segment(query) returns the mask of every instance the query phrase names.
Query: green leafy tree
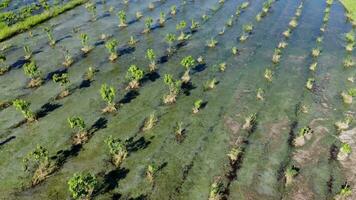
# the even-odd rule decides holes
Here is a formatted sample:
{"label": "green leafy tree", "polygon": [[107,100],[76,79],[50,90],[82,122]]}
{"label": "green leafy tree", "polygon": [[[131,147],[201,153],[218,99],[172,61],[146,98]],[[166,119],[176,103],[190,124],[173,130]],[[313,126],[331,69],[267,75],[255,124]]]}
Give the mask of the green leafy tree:
{"label": "green leafy tree", "polygon": [[181,64],[186,70],[183,76],[182,77],[182,82],[184,83],[188,83],[190,81],[190,77],[189,72],[190,74],[190,68],[195,65],[195,61],[193,57],[192,56],[188,56],[184,58],[183,58],[181,62]]}
{"label": "green leafy tree", "polygon": [[21,112],[28,121],[30,121],[30,122],[35,120],[35,115],[30,109],[30,103],[24,100],[20,99],[17,99],[12,102],[12,103],[16,110],[21,111]]}
{"label": "green leafy tree", "polygon": [[151,17],[147,17],[145,20],[145,28],[143,32],[144,33],[149,33],[151,29],[152,23],[153,25],[153,19]]}
{"label": "green leafy tree", "polygon": [[118,42],[116,39],[112,39],[110,40],[107,42],[106,42],[105,46],[109,52],[110,53],[109,60],[112,61],[116,60],[118,56],[117,54],[117,50]]}
{"label": "green leafy tree", "polygon": [[139,88],[141,78],[142,79],[144,75],[144,74],[143,70],[139,69],[136,65],[131,65],[128,70],[128,71],[126,75],[126,80],[127,78],[130,82],[129,83],[128,89],[135,89]]}
{"label": "green leafy tree", "polygon": [[43,29],[45,32],[48,38],[50,46],[54,46],[56,44],[56,40],[55,40],[53,35],[53,31],[52,27],[48,26],[49,27],[44,27]]}
{"label": "green leafy tree", "polygon": [[120,10],[122,11],[119,11],[117,15],[118,15],[120,23],[119,22],[119,27],[126,27],[127,25],[126,21],[127,17],[126,12],[124,10]]}
{"label": "green leafy tree", "polygon": [[178,40],[181,40],[179,41],[186,39],[185,32],[184,34],[184,30],[186,27],[187,23],[183,20],[184,21],[180,21],[176,26],[176,28],[179,32],[180,30],[180,36],[179,34]]}
{"label": "green leafy tree", "polygon": [[70,82],[68,77],[68,73],[65,73],[61,74],[57,74],[53,75],[52,79],[55,83],[59,83],[62,88],[62,93],[61,91],[60,97],[64,97],[69,95],[69,89],[68,91],[67,86]]}
{"label": "green leafy tree", "polygon": [[81,33],[80,36],[81,43],[82,45],[82,49],[81,49],[84,53],[88,53],[91,49],[92,51],[92,48],[89,43],[89,36],[85,33]]}
{"label": "green leafy tree", "polygon": [[112,112],[116,111],[114,100],[115,96],[115,89],[113,87],[109,87],[107,84],[103,84],[101,87],[100,92],[102,99],[107,102],[107,107],[102,111],[107,112]]}
{"label": "green leafy tree", "polygon": [[176,35],[171,33],[168,33],[165,38],[165,39],[168,44],[168,49],[167,49],[170,54],[173,50],[173,44],[176,40]]}
{"label": "green leafy tree", "polygon": [[126,158],[128,154],[128,152],[125,143],[123,142],[118,138],[114,138],[111,136],[105,140],[105,142],[109,149],[110,153],[112,157],[112,163],[117,167],[119,167]]}
{"label": "green leafy tree", "polygon": [[74,199],[90,199],[94,191],[98,185],[98,182],[95,176],[89,173],[81,173],[79,174],[75,173],[69,180],[68,182],[69,188],[71,195]]}
{"label": "green leafy tree", "polygon": [[164,82],[168,87],[169,90],[169,94],[165,95],[163,98],[164,103],[166,104],[170,104],[176,102],[176,98],[180,91],[181,83],[180,81],[176,80],[174,80],[172,75],[168,74],[165,74],[164,78]]}
{"label": "green leafy tree", "polygon": [[153,49],[147,49],[146,54],[146,59],[147,57],[150,62],[149,67],[149,71],[152,72],[156,70],[156,55]]}

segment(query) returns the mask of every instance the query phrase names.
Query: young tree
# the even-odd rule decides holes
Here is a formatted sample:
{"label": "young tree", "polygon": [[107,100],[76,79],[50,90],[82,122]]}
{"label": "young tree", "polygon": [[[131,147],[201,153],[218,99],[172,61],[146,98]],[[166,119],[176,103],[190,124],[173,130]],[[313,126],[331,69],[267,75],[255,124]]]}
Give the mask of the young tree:
{"label": "young tree", "polygon": [[23,48],[25,53],[25,57],[24,55],[25,60],[30,60],[32,56],[32,52],[31,48],[27,45],[26,44]]}
{"label": "young tree", "polygon": [[151,113],[149,117],[147,117],[142,128],[142,131],[147,131],[152,129],[158,121],[158,119],[155,114],[156,113]]}
{"label": "young tree", "polygon": [[198,29],[200,25],[199,26],[199,22],[198,22],[193,19],[191,20],[191,24],[190,28],[192,32],[193,30],[193,32],[197,30]]}
{"label": "young tree", "polygon": [[126,75],[126,79],[128,79],[130,81],[128,86],[127,89],[138,89],[140,85],[140,81],[143,77],[144,76],[144,72],[141,70],[135,65],[131,65],[128,70],[128,71]]}
{"label": "young tree", "polygon": [[32,61],[25,64],[24,65],[24,71],[25,75],[29,76],[30,80],[31,79],[28,85],[29,88],[37,87],[41,85],[43,81],[41,77],[41,72],[38,68],[38,67],[35,62],[35,61],[32,60]]}
{"label": "young tree", "polygon": [[167,48],[168,53],[172,53],[174,51],[173,44],[174,43],[176,39],[176,35],[171,33],[168,33],[165,38],[167,43],[168,43],[168,50]]}
{"label": "young tree", "polygon": [[287,168],[285,172],[285,181],[286,179],[285,185],[287,186],[291,184],[294,178],[294,177],[298,175],[298,172],[296,168],[292,166],[291,166]]}
{"label": "young tree", "polygon": [[84,121],[81,117],[73,116],[74,117],[69,117],[67,120],[69,124],[70,127],[75,130],[76,133],[75,134],[73,138],[73,144],[78,145],[80,145],[88,141],[89,137],[88,133],[85,128],[86,128],[86,125]]}
{"label": "young tree", "polygon": [[117,50],[118,42],[116,39],[112,39],[107,42],[106,42],[105,46],[110,54],[109,59],[109,60],[113,62],[114,61],[118,58]]}
{"label": "young tree", "polygon": [[193,57],[192,56],[188,56],[184,58],[183,58],[181,62],[181,64],[185,69],[186,70],[184,74],[181,79],[183,83],[188,83],[190,80],[191,79],[189,74],[190,72],[190,68],[194,66],[195,65],[195,61]]}
{"label": "young tree", "polygon": [[199,99],[195,101],[193,106],[193,110],[192,108],[193,114],[194,114],[198,113],[202,106],[203,102],[203,100],[201,99]]}
{"label": "young tree", "polygon": [[171,6],[170,11],[171,16],[172,15],[176,15],[177,11],[177,9],[176,5],[172,5],[174,6]]}
{"label": "young tree", "polygon": [[115,96],[115,91],[113,87],[109,87],[107,84],[103,84],[101,87],[100,93],[103,100],[107,102],[107,106],[103,110],[104,113],[109,112],[113,112],[117,110],[115,104],[114,100]]}
{"label": "young tree", "polygon": [[128,152],[125,143],[121,141],[121,140],[117,138],[113,138],[112,136],[108,136],[110,137],[106,139],[105,142],[108,146],[110,153],[112,157],[112,162],[115,166],[115,167],[119,168],[122,163],[126,158],[128,154]]}
{"label": "young tree", "polygon": [[127,18],[126,13],[124,10],[120,10],[122,11],[119,11],[117,15],[118,15],[120,23],[119,22],[119,27],[127,27],[126,18]]}
{"label": "young tree", "polygon": [[217,47],[216,46],[218,43],[218,41],[213,38],[212,38],[207,42],[207,46],[211,48]]}
{"label": "young tree", "polygon": [[183,21],[181,21],[176,25],[176,29],[181,32],[180,33],[180,34],[178,38],[176,38],[180,41],[185,40],[186,38],[186,34],[185,36],[184,30],[186,27],[186,23],[183,19]]}
{"label": "young tree", "polygon": [[0,53],[0,75],[2,75],[6,73],[8,70],[9,72],[9,66],[5,63],[6,61],[6,56]]}
{"label": "young tree", "polygon": [[90,46],[89,42],[89,38],[87,34],[85,33],[81,33],[80,36],[82,47],[81,49],[85,54],[91,51],[93,48],[94,47]]}
{"label": "young tree", "polygon": [[87,10],[92,16],[92,21],[96,21],[97,19],[97,9],[95,3],[91,2],[87,2],[89,3],[85,4],[85,6]]}
{"label": "young tree", "polygon": [[73,58],[68,49],[64,49],[63,56],[64,54],[64,60],[62,64],[66,67],[70,67],[73,63],[74,62]]}
{"label": "young tree", "polygon": [[158,172],[158,168],[155,164],[152,164],[148,165],[146,172],[146,176],[149,182],[152,183],[154,182],[154,178],[157,172]]}
{"label": "young tree", "polygon": [[67,87],[69,83],[70,82],[68,77],[68,73],[65,73],[61,74],[54,74],[52,78],[52,79],[55,83],[59,83],[62,88],[61,93],[59,95],[60,98],[63,98],[69,95],[69,91]]}
{"label": "young tree", "polygon": [[160,26],[164,26],[164,24],[166,21],[166,16],[164,12],[160,12],[160,16],[159,21]]}
{"label": "young tree", "polygon": [[98,182],[95,176],[89,173],[81,173],[79,174],[75,174],[70,178],[68,182],[69,188],[71,195],[74,199],[91,199],[91,197],[94,191],[97,187],[98,186]]}
{"label": "young tree", "polygon": [[17,99],[13,101],[12,104],[15,108],[17,110],[21,112],[24,116],[28,122],[31,122],[36,120],[35,114],[30,110],[30,103],[24,100],[20,99]]}
{"label": "young tree", "polygon": [[49,27],[44,27],[44,29],[43,29],[45,32],[47,36],[49,41],[49,45],[53,47],[53,45],[54,47],[56,43],[56,39],[55,41],[53,34],[53,30],[52,27],[48,26]]}
{"label": "young tree", "polygon": [[168,74],[165,74],[164,79],[164,83],[168,86],[169,92],[168,94],[163,97],[163,102],[166,104],[171,104],[176,102],[176,98],[180,91],[181,83],[180,81],[176,80],[174,80],[172,75]]}
{"label": "young tree", "polygon": [[154,51],[152,50],[154,49],[147,49],[146,56],[150,62],[149,67],[149,71],[152,72],[156,71],[157,67],[156,66],[156,55]]}
{"label": "young tree", "polygon": [[151,27],[153,23],[153,19],[151,17],[147,17],[145,20],[145,30],[144,28],[143,33],[149,33],[151,31]]}
{"label": "young tree", "polygon": [[30,173],[32,177],[31,180],[31,185],[34,186],[40,183],[44,180],[52,173],[56,170],[57,167],[55,162],[52,162],[49,157],[49,154],[47,149],[39,145],[37,145],[37,147],[32,151],[27,154],[27,156],[23,158],[24,171]]}

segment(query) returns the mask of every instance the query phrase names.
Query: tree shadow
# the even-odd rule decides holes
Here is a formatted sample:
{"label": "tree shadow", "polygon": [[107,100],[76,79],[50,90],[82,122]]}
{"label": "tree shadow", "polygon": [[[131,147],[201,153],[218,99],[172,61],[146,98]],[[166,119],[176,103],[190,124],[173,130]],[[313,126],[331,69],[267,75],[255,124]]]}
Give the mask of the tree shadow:
{"label": "tree shadow", "polygon": [[126,47],[119,49],[118,52],[120,56],[127,54],[129,54],[133,53],[136,49],[135,47],[131,46],[126,46]]}
{"label": "tree shadow", "polygon": [[146,140],[143,136],[141,137],[135,141],[133,141],[134,139],[134,137],[129,138],[126,142],[127,142],[127,143],[126,147],[128,152],[130,153],[135,152],[139,150],[147,148],[148,146],[151,142]]}
{"label": "tree shadow", "polygon": [[126,93],[124,97],[119,102],[119,104],[125,104],[129,103],[138,96],[139,96],[139,92],[135,90],[130,90],[130,91]]}
{"label": "tree shadow", "polygon": [[97,120],[96,120],[94,124],[89,128],[88,133],[91,134],[91,135],[100,130],[103,129],[107,128],[107,124],[108,120],[104,117],[101,117]]}
{"label": "tree shadow", "polygon": [[41,109],[37,114],[37,119],[42,118],[46,116],[51,112],[52,112],[57,109],[61,107],[62,105],[63,104],[52,103],[48,102],[50,103],[47,103],[42,106],[41,105]]}
{"label": "tree shadow", "polygon": [[158,78],[159,80],[160,76],[159,73],[155,72],[151,72],[146,74],[145,75],[142,80],[143,83],[149,80],[152,82],[155,82]]}
{"label": "tree shadow", "polygon": [[28,61],[24,59],[20,59],[18,60],[14,63],[10,65],[9,70],[22,68],[24,64],[28,63],[30,61]]}
{"label": "tree shadow", "polygon": [[196,87],[190,82],[186,83],[183,83],[181,86],[181,88],[183,92],[186,96],[190,96],[191,92],[191,90],[195,89]]}
{"label": "tree shadow", "polygon": [[2,146],[14,139],[16,138],[16,136],[12,136],[8,138],[3,141],[0,142],[0,146]]}
{"label": "tree shadow", "polygon": [[111,191],[117,187],[118,186],[118,182],[126,177],[129,172],[129,170],[125,168],[118,168],[120,169],[115,169],[110,171],[104,175],[103,180],[103,182],[100,189],[99,190],[100,193],[105,193]]}
{"label": "tree shadow", "polygon": [[79,89],[86,88],[90,87],[91,85],[91,83],[92,81],[86,79],[82,81],[79,86]]}
{"label": "tree shadow", "polygon": [[44,79],[45,81],[49,81],[53,79],[51,78],[56,74],[60,75],[67,72],[68,70],[68,68],[61,68],[59,69],[58,69],[54,71],[50,72],[46,75]]}

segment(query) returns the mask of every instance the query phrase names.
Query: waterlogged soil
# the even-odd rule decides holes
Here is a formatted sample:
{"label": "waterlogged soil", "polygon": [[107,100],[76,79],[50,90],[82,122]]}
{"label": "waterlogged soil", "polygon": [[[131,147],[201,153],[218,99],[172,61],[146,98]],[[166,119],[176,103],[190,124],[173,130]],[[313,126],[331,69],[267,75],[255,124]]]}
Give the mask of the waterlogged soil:
{"label": "waterlogged soil", "polygon": [[[233,173],[222,195],[226,199],[333,199],[345,182],[355,186],[353,165],[356,157],[351,155],[350,160],[340,162],[332,158],[334,146],[340,146],[339,135],[333,124],[356,109],[354,105],[344,105],[340,96],[341,91],[354,87],[354,83],[348,82],[347,77],[354,75],[353,69],[345,69],[342,62],[346,54],[344,35],[353,28],[345,19],[343,6],[337,0],[331,5],[330,18],[325,32],[321,33],[326,0],[278,0],[273,3],[269,12],[259,23],[254,18],[262,9],[264,0],[249,0],[250,5],[238,16],[234,16],[232,27],[226,27],[223,35],[218,34],[243,0],[226,0],[224,4],[219,4],[217,0],[189,0],[184,3],[178,0],[156,1],[154,10],[148,9],[149,1],[133,0],[126,6],[120,1],[109,0],[104,3],[97,3],[97,21],[91,21],[92,17],[82,5],[32,29],[33,38],[26,32],[3,42],[0,46],[12,45],[4,51],[11,69],[0,78],[0,101],[5,102],[18,98],[31,102],[31,109],[40,116],[35,123],[25,123],[22,115],[11,106],[0,109],[0,199],[70,199],[67,182],[74,173],[86,171],[96,175],[101,185],[93,193],[94,199],[208,199],[212,183],[229,172]],[[23,170],[22,159],[38,145],[47,148],[52,159],[61,158],[60,167],[38,186],[28,187],[32,177]],[[197,58],[202,55],[206,64],[191,69],[192,87],[185,88],[174,105],[163,105],[162,98],[168,91],[163,82],[163,76],[168,73],[179,79],[185,71],[180,64],[181,59],[189,55]],[[153,48],[159,61],[157,74],[144,79],[136,93],[125,90],[127,83],[125,78],[128,67],[133,63],[147,72],[149,63],[145,56],[147,48]],[[271,58],[297,8],[303,1],[303,6],[297,27],[287,41],[280,63],[274,71],[273,81],[269,83],[264,78],[265,68],[271,65]],[[164,39],[167,33],[177,33],[176,24],[185,19],[189,25],[192,18],[202,24],[197,31],[191,34],[191,38],[178,46],[171,56],[166,56],[167,44]],[[28,78],[23,74],[24,55],[23,44],[29,45],[34,52],[33,58],[38,65],[45,80],[43,85],[35,89],[27,89]],[[111,135],[129,141],[129,154],[119,170],[110,163],[109,152],[104,140]],[[75,115],[84,118],[91,135],[87,143],[74,147],[71,140],[73,133],[68,124],[67,118]],[[120,106],[115,114],[102,114],[105,103],[101,98],[99,91],[103,83],[116,87],[116,101]],[[103,33],[111,35],[119,41],[120,56],[116,62],[108,62],[108,53],[100,37]],[[51,75],[65,71],[69,74],[71,94],[63,99],[55,99],[62,89],[51,81]],[[301,147],[294,147],[289,140],[304,126],[310,126],[314,132],[311,140]],[[324,37],[321,55],[318,59],[318,69],[312,74],[308,68],[312,61],[310,53],[315,46],[315,40],[322,33]],[[243,154],[237,166],[231,167],[227,155],[238,138],[243,138]],[[88,34],[93,50],[84,57],[80,50],[81,43],[73,28]],[[284,171],[289,164],[300,169],[290,185],[285,186]],[[145,120],[152,112],[159,118],[155,128],[145,132],[140,131]],[[74,64],[68,70],[62,66],[63,58],[61,47],[65,47],[74,57]],[[55,48],[49,46],[42,26],[54,26],[54,36],[57,41]],[[242,129],[246,116],[257,113],[257,125],[249,132]],[[255,27],[246,42],[240,42],[239,38],[243,32],[243,24],[252,23]],[[160,167],[151,184],[145,176],[147,166],[153,163]],[[126,10],[128,27],[120,30],[116,13],[120,10]],[[83,84],[83,77],[89,66],[97,69],[93,82]],[[149,16],[154,19],[155,24],[149,34],[140,34],[144,28],[144,19]],[[185,130],[183,139],[176,141],[175,128],[177,122],[182,122]],[[206,104],[197,114],[192,114],[193,103],[201,98]],[[310,91],[304,87],[309,76],[315,77],[316,90]],[[203,84],[214,78],[219,82],[214,89],[206,91]],[[162,11],[167,13],[166,26],[155,25]],[[264,101],[256,100],[257,88],[264,88]],[[219,42],[215,48],[208,48],[206,44],[213,37]],[[353,129],[344,134],[344,142],[355,137]],[[126,44],[133,35],[138,41],[134,48]],[[301,105],[307,105],[309,113],[301,115],[298,110]],[[168,14],[173,5],[177,5],[177,13],[174,17]],[[222,73],[217,66],[226,61],[226,70]],[[145,17],[136,21],[135,14],[139,10]],[[232,54],[232,46],[240,50],[236,56]],[[113,14],[105,10],[111,6],[115,7]],[[204,14],[209,17],[205,20],[201,20]]]}

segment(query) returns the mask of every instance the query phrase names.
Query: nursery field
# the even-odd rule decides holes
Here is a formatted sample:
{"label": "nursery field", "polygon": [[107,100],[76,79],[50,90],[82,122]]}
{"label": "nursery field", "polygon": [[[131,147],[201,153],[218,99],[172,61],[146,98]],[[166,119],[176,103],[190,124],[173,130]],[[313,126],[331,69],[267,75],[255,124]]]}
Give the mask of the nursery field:
{"label": "nursery field", "polygon": [[356,3],[352,0],[108,0],[48,0],[2,0],[0,7],[0,200],[32,199],[41,200],[85,199],[160,200],[319,200],[323,199],[356,200],[356,107],[353,99],[356,95],[355,51]]}

